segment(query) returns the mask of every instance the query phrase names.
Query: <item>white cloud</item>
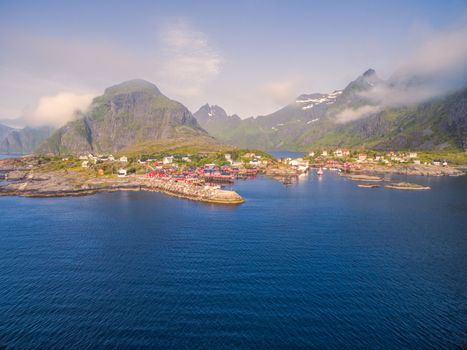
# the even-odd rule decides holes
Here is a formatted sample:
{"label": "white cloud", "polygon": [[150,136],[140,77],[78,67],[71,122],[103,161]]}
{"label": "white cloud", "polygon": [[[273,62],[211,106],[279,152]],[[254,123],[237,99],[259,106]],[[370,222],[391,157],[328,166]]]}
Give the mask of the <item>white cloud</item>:
{"label": "white cloud", "polygon": [[90,84],[103,81],[107,82],[111,79],[130,78],[139,72],[140,66],[140,58],[126,48],[112,41],[97,38],[87,39],[63,37],[59,35],[47,35],[0,28],[0,47],[2,47],[2,55],[0,62],[4,67],[13,67],[25,73],[31,73],[37,78],[66,82],[71,81],[85,81]]}
{"label": "white cloud", "polygon": [[[144,51],[133,50],[116,42],[98,38],[87,39],[63,37],[59,35],[48,35],[25,32],[0,26],[0,92],[0,118],[21,118],[17,121],[26,121],[38,123],[40,118],[53,123],[69,119],[69,113],[60,111],[64,118],[60,117],[51,109],[43,107],[51,96],[55,97],[55,102],[62,106],[73,104],[91,91],[102,91],[107,87],[129,79],[142,78],[153,82],[168,96],[179,99],[183,102],[196,100],[201,97],[208,83],[220,74],[223,59],[217,50],[213,48],[205,34],[183,22],[179,21],[151,35]],[[45,117],[45,110],[55,115],[49,117]],[[63,95],[64,90],[76,96]],[[41,111],[35,110],[36,105],[40,107]]]}
{"label": "white cloud", "polygon": [[453,74],[461,73],[465,79],[466,75],[467,65],[467,26],[456,30],[434,33],[427,37],[401,65],[397,70],[394,78],[401,79],[415,75],[435,78],[452,77]]}
{"label": "white cloud", "polygon": [[354,109],[349,108],[344,110],[336,115],[336,119],[338,123],[346,123],[352,121],[369,116],[370,115],[379,112],[382,108],[378,106],[372,106],[366,105],[361,107]]}
{"label": "white cloud", "polygon": [[161,74],[162,78],[168,82],[168,88],[177,95],[189,97],[200,95],[205,85],[219,74],[222,67],[223,59],[219,53],[209,44],[207,36],[203,32],[193,29],[185,23],[179,21],[176,24],[166,28],[162,31],[161,36],[163,59]]}
{"label": "white cloud", "polygon": [[431,33],[424,40],[411,54],[401,61],[393,76],[384,84],[378,84],[369,90],[363,92],[359,95],[368,100],[371,104],[355,109],[347,109],[338,114],[337,118],[338,122],[346,122],[364,117],[388,107],[397,107],[417,104],[428,100],[432,98],[441,96],[458,89],[467,87],[467,27],[445,32]]}
{"label": "white cloud", "polygon": [[298,95],[300,79],[294,77],[281,81],[277,81],[271,82],[264,84],[260,87],[260,91],[265,94],[267,98],[271,99],[276,105],[282,106],[291,102]]}
{"label": "white cloud", "polygon": [[28,125],[37,126],[48,125],[58,127],[73,119],[77,111],[85,112],[95,96],[94,94],[78,94],[67,92],[61,92],[52,96],[45,96],[40,98],[37,106],[33,112],[25,116],[25,121]]}
{"label": "white cloud", "polygon": [[426,38],[399,66],[387,85],[378,87],[370,91],[367,96],[380,105],[397,106],[421,102],[430,98],[442,95],[454,90],[465,87],[467,83],[467,26],[455,30],[433,33]]}

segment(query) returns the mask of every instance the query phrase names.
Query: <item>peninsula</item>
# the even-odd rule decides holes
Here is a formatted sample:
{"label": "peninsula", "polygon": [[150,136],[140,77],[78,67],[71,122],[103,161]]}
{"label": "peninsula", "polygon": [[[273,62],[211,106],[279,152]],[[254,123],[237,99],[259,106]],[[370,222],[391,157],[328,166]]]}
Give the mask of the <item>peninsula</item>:
{"label": "peninsula", "polygon": [[233,150],[229,153],[201,152],[194,154],[178,154],[138,157],[133,157],[106,155],[95,155],[70,156],[62,158],[55,156],[29,156],[0,160],[0,181],[0,196],[53,197],[89,195],[104,192],[127,190],[160,192],[170,195],[198,201],[221,204],[240,204],[245,201],[239,194],[231,190],[223,189],[220,185],[229,185],[239,178],[244,179],[254,178],[258,173],[265,172],[268,166],[277,163],[271,156],[259,151],[253,153],[247,150]]}

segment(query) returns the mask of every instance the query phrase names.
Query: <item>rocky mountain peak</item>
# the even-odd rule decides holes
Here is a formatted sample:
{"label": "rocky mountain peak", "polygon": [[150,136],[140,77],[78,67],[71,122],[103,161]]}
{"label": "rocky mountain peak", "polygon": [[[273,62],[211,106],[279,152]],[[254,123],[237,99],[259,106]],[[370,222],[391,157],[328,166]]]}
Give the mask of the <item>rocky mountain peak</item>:
{"label": "rocky mountain peak", "polygon": [[154,96],[162,95],[159,89],[154,84],[142,79],[132,79],[134,80],[129,80],[113,86],[109,87],[105,90],[104,95],[111,96],[123,94],[129,94],[137,92],[144,92]]}
{"label": "rocky mountain peak", "polygon": [[370,77],[376,75],[376,71],[375,70],[370,68],[371,69],[369,69],[363,73],[363,77]]}
{"label": "rocky mountain peak", "polygon": [[40,148],[38,153],[60,153],[111,152],[115,153],[121,150],[140,144],[162,140],[189,138],[200,136],[205,137],[206,133],[185,106],[163,95],[155,85],[143,80],[138,79],[124,82],[107,88],[102,96],[95,98],[89,110],[79,118],[65,125],[48,138]]}
{"label": "rocky mountain peak", "polygon": [[209,105],[207,102],[206,104],[200,107],[200,109],[193,114],[200,124],[203,125],[206,121],[214,119],[222,120],[223,119],[228,118],[228,116],[225,110],[221,107],[217,105]]}
{"label": "rocky mountain peak", "polygon": [[344,95],[347,95],[357,91],[367,90],[377,85],[384,83],[384,81],[377,76],[375,69],[368,69],[361,75],[356,79],[350,83],[344,90]]}

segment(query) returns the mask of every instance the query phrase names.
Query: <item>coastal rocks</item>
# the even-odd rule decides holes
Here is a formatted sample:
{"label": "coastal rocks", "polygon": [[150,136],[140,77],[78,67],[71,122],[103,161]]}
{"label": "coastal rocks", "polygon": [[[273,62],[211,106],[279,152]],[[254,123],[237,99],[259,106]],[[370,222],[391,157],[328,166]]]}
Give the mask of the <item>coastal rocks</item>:
{"label": "coastal rocks", "polygon": [[11,171],[10,171],[5,174],[5,179],[13,181],[17,180],[21,180],[27,177],[28,173],[27,171],[15,170]]}
{"label": "coastal rocks", "polygon": [[291,184],[293,179],[295,179],[299,176],[298,172],[293,169],[289,167],[268,167],[265,171],[265,175],[266,175],[274,179],[283,183],[284,184]]}
{"label": "coastal rocks", "polygon": [[363,188],[377,188],[381,187],[380,185],[376,184],[370,184],[366,183],[364,184],[358,184],[358,187]]}
{"label": "coastal rocks", "polygon": [[361,172],[376,173],[386,173],[402,175],[419,176],[461,176],[466,174],[463,171],[452,167],[446,167],[430,165],[417,165],[395,166],[390,167],[386,166],[375,165],[371,165],[364,168],[360,170]]}
{"label": "coastal rocks", "polygon": [[369,175],[357,174],[352,174],[345,176],[349,179],[355,181],[359,181],[378,182],[383,181],[383,178],[382,178],[378,176]]}
{"label": "coastal rocks", "polygon": [[183,182],[167,181],[163,181],[155,179],[147,180],[145,190],[154,190],[177,196],[194,200],[223,204],[239,204],[244,202],[244,199],[234,191],[223,190],[215,186],[200,186]]}
{"label": "coastal rocks", "polygon": [[[350,175],[342,175],[354,181],[365,181],[370,183],[364,183],[356,185],[360,188],[379,188],[382,186],[375,182],[387,181],[387,179],[382,178],[378,176],[359,174],[352,174]],[[406,182],[401,182],[399,183],[391,183],[384,185],[385,188],[405,190],[424,190],[431,189],[430,187]]]}
{"label": "coastal rocks", "polygon": [[160,192],[179,197],[206,202],[222,204],[239,204],[245,201],[240,195],[233,191],[223,190],[217,187],[209,186],[200,186],[190,183],[171,181],[163,181],[155,179],[149,179],[143,176],[133,176],[125,178],[90,178],[83,174],[58,171],[45,174],[37,174],[19,173],[15,174],[17,181],[8,183],[0,186],[0,195],[6,196],[15,195],[29,197],[49,197],[78,196],[94,194],[100,192],[118,191],[122,190],[145,191],[151,191]]}
{"label": "coastal rocks", "polygon": [[403,182],[399,182],[401,183],[391,183],[384,186],[387,188],[403,190],[428,190],[432,187],[419,185],[418,184]]}

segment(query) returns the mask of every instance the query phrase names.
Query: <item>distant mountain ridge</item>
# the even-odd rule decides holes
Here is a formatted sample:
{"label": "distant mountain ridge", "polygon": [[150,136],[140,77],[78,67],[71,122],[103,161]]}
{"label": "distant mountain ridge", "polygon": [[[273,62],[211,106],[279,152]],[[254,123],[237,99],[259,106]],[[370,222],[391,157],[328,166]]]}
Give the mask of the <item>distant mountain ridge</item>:
{"label": "distant mountain ridge", "polygon": [[[302,94],[289,104],[269,115],[241,119],[238,115],[228,115],[221,106],[206,104],[193,114],[182,104],[163,95],[153,83],[138,79],[128,81],[107,88],[101,96],[95,98],[86,113],[77,112],[75,119],[52,133],[52,128],[34,128],[14,129],[0,124],[0,153],[32,153],[74,154],[83,153],[153,152],[169,147],[174,150],[179,144],[184,149],[212,149],[215,144],[218,150],[222,143],[244,148],[255,148],[265,150],[308,150],[313,148],[335,147],[366,148],[387,150],[392,149],[434,150],[458,151],[467,149],[467,88],[440,97],[428,99],[421,103],[414,103],[396,107],[383,107],[369,97],[369,92],[379,89],[383,91],[401,83],[394,79],[387,81],[381,80],[373,69],[369,69],[342,89],[327,93]],[[414,78],[402,82],[403,87],[418,87],[420,81]]]}
{"label": "distant mountain ridge", "polygon": [[0,142],[11,132],[15,130],[15,129],[5,125],[1,124],[0,125]]}
{"label": "distant mountain ridge", "polygon": [[38,128],[27,127],[20,129],[10,127],[0,124],[0,153],[7,154],[25,154],[34,152],[41,143],[51,134],[53,129],[50,127],[36,127]]}
{"label": "distant mountain ridge", "polygon": [[203,143],[216,143],[198,123],[189,110],[180,103],[170,99],[162,94],[155,85],[146,81],[137,79],[129,81],[107,88],[103,95],[94,99],[88,112],[79,115],[77,119],[68,123],[53,133],[39,148],[38,153],[70,154],[94,152],[101,153],[115,153],[142,144],[164,140],[179,140],[183,142],[187,140],[194,142],[201,139]]}
{"label": "distant mountain ridge", "polygon": [[[379,78],[373,69],[369,69],[343,89],[327,94],[317,93],[300,95],[293,102],[271,114],[242,120],[233,119],[228,123],[229,119],[220,113],[207,118],[202,114],[203,106],[195,115],[206,130],[221,141],[240,147],[257,148],[265,150],[307,150],[314,147],[343,147],[387,149],[454,150],[467,149],[467,116],[466,89],[441,97],[431,99],[424,102],[403,107],[386,107],[382,108],[366,97],[366,92],[376,88],[386,88],[395,82],[386,82]],[[356,117],[357,111],[362,112],[360,116]]]}
{"label": "distant mountain ridge", "polygon": [[22,154],[33,153],[37,148],[46,138],[50,136],[53,131],[53,128],[45,126],[36,128],[26,127],[22,129],[17,130],[13,130],[5,136],[3,140],[0,143],[0,153],[9,154]]}

